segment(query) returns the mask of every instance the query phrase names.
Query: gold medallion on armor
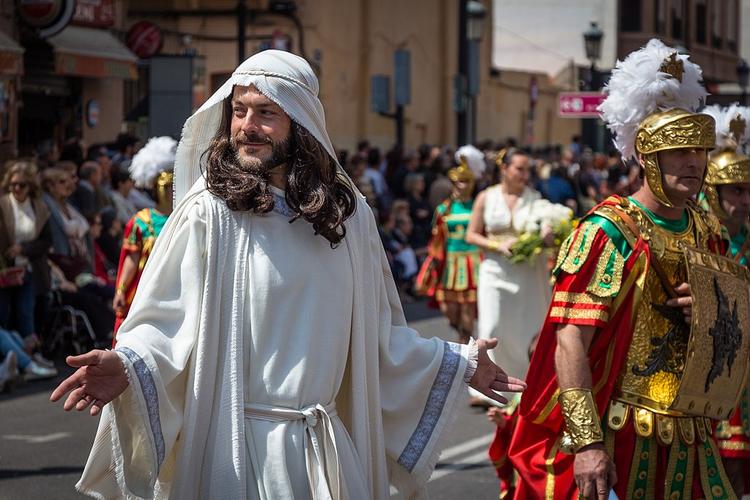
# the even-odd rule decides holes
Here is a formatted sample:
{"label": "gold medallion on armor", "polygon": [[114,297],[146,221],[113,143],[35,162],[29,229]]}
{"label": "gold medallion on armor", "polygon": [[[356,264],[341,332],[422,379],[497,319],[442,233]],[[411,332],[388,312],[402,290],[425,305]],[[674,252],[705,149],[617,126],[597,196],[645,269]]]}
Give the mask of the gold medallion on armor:
{"label": "gold medallion on armor", "polygon": [[676,396],[670,406],[670,410],[690,415],[704,416],[716,419],[727,419],[736,405],[747,375],[750,352],[750,272],[744,267],[727,258],[693,248],[687,246],[685,253],[693,301],[692,310],[692,321],[683,370]]}

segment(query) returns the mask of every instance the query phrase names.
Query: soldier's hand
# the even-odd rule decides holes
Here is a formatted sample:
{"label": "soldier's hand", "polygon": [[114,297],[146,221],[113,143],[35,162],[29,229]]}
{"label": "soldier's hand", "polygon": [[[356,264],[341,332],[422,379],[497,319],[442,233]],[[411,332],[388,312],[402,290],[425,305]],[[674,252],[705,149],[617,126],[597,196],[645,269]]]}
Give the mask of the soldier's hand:
{"label": "soldier's hand", "polygon": [[669,299],[666,303],[666,305],[677,308],[681,308],[683,313],[685,316],[685,321],[689,324],[691,323],[692,307],[692,302],[691,289],[689,283],[683,283],[675,288],[675,292],[678,294],[678,298]]}
{"label": "soldier's hand", "polygon": [[607,454],[603,444],[595,443],[581,449],[576,453],[574,461],[574,477],[579,490],[579,498],[602,500],[607,500],[610,489],[614,487],[617,481],[614,463]]}

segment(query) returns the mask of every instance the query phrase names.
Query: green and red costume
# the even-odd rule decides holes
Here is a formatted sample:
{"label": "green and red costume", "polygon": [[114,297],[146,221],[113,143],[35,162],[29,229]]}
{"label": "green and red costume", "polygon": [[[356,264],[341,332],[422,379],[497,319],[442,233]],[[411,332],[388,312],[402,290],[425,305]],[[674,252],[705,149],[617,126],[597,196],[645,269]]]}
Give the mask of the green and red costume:
{"label": "green and red costume", "polygon": [[449,199],[437,207],[433,219],[432,236],[428,246],[428,254],[417,277],[417,288],[422,294],[432,298],[433,303],[451,302],[464,303],[475,303],[477,299],[477,289],[479,266],[481,262],[481,254],[477,247],[466,242],[465,238],[473,207],[473,200],[464,201]]}
{"label": "green and red costume", "polygon": [[125,296],[126,306],[123,312],[117,312],[115,322],[114,333],[116,334],[121,324],[124,320],[132,303],[140,279],[156,240],[169,217],[152,208],[146,208],[136,213],[127,223],[124,232],[116,282],[119,284],[122,277],[122,271],[125,260],[130,254],[139,254],[137,273],[127,286],[125,290]]}
{"label": "green and red costume", "polygon": [[[526,381],[528,386],[521,399],[518,421],[510,446],[509,457],[520,478],[516,491],[516,499],[577,499],[578,492],[573,473],[574,455],[560,451],[565,423],[558,401],[559,388],[555,368],[558,327],[568,324],[597,327],[589,351],[589,365],[592,375],[592,391],[605,433],[605,444],[615,464],[618,480],[614,490],[619,498],[723,498],[728,486],[713,438],[709,436],[703,440],[696,438],[690,446],[675,438],[670,447],[657,445],[655,435],[648,438],[637,435],[633,425],[624,425],[615,433],[607,427],[607,415],[612,401],[618,397],[618,380],[625,369],[644,286],[652,257],[648,242],[639,235],[626,235],[610,209],[615,208],[647,216],[653,223],[668,231],[677,231],[687,222],[661,220],[631,199],[612,197],[595,207],[563,245],[553,272],[555,283],[552,302],[530,365]],[[703,241],[712,252],[723,253],[723,239],[713,234]],[[700,219],[704,215],[695,207],[684,216]],[[723,495],[714,495],[720,487]]]}

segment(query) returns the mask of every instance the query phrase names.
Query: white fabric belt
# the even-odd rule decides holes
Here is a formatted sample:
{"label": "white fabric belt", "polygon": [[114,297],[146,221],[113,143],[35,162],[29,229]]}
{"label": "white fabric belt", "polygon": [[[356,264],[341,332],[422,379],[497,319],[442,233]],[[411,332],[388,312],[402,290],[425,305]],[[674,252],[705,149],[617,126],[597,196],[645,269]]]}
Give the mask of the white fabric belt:
{"label": "white fabric belt", "polygon": [[298,410],[296,409],[259,404],[246,404],[244,410],[246,418],[276,422],[304,420],[306,437],[304,446],[306,467],[311,492],[313,500],[340,500],[340,477],[339,462],[334,431],[331,418],[338,415],[334,403],[324,406],[319,404]]}

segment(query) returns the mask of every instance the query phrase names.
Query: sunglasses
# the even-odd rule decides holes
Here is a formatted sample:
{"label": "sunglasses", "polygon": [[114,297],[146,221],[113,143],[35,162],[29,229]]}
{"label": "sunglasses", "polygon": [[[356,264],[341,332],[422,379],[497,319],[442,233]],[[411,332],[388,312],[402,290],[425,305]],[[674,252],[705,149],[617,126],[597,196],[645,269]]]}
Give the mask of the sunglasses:
{"label": "sunglasses", "polygon": [[24,189],[28,187],[28,183],[24,182],[11,182],[9,185],[10,188],[13,189],[17,188]]}

